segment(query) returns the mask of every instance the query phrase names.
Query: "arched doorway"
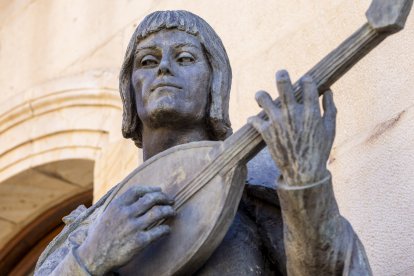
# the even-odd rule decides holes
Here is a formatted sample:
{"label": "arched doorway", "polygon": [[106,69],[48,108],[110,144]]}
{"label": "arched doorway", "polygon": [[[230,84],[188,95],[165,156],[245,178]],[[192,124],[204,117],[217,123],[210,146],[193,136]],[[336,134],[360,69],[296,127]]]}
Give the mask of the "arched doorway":
{"label": "arched doorway", "polygon": [[62,217],[68,214],[80,204],[90,206],[92,202],[93,173],[94,161],[82,159],[69,159],[49,163],[26,170],[0,183],[0,275],[29,275],[33,270],[37,260],[44,248],[63,227]]}

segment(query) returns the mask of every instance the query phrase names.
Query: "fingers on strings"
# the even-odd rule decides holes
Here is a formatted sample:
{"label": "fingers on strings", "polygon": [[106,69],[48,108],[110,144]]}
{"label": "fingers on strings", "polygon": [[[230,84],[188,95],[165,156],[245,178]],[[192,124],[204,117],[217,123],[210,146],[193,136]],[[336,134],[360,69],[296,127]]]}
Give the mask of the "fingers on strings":
{"label": "fingers on strings", "polygon": [[137,226],[141,229],[145,229],[156,224],[161,221],[175,216],[176,213],[173,207],[171,206],[174,202],[174,200],[164,193],[158,187],[134,186],[126,191],[119,199],[123,200],[125,204],[123,208],[131,218],[136,218]]}
{"label": "fingers on strings", "polygon": [[142,215],[148,211],[153,207],[157,205],[171,205],[175,202],[170,197],[163,193],[158,191],[154,192],[148,193],[143,196],[137,201],[131,205],[130,206],[133,215],[137,217]]}
{"label": "fingers on strings", "polygon": [[253,116],[248,118],[248,123],[252,125],[259,133],[264,133],[268,128],[270,124],[270,122],[256,116]]}
{"label": "fingers on strings", "polygon": [[288,72],[285,70],[281,70],[276,73],[276,84],[278,92],[280,97],[282,108],[282,110],[284,110],[289,113],[287,114],[286,115],[293,113],[296,106],[298,104],[295,98],[294,91]]}
{"label": "fingers on strings", "polygon": [[139,225],[141,229],[146,229],[152,226],[157,223],[161,221],[172,217],[175,216],[175,212],[173,208],[171,206],[165,205],[158,205],[154,206],[147,212],[141,216],[137,218],[137,222]]}
{"label": "fingers on strings", "polygon": [[[300,81],[303,92],[303,101],[304,115],[309,118],[321,116],[321,110],[319,102],[319,94],[317,85],[311,76],[305,75]],[[289,116],[291,114],[298,103],[295,97],[294,89],[288,74],[284,69],[276,73],[277,86],[281,101],[282,106],[286,107]],[[323,117],[327,121],[328,125],[330,124],[334,126],[336,115],[336,108],[333,101],[333,95],[331,90],[327,90],[324,94],[323,101],[322,101],[324,113]]]}
{"label": "fingers on strings", "polygon": [[143,196],[148,193],[155,192],[160,192],[162,188],[157,187],[139,186],[135,186],[130,188],[119,197],[119,199],[124,205],[128,205],[132,204],[137,201],[137,200]]}
{"label": "fingers on strings", "polygon": [[[260,91],[256,93],[256,99],[259,105],[273,122],[277,121],[281,121],[281,114],[286,119],[289,124],[295,124],[294,113],[299,104],[295,96],[295,89],[291,82],[288,72],[284,70],[276,72],[276,84],[280,98],[281,108],[278,108],[266,91]],[[321,110],[319,102],[319,97],[318,88],[315,81],[309,76],[304,76],[300,82],[303,93],[303,113],[305,117],[312,119],[321,117]],[[323,99],[324,119],[330,128],[335,128],[336,109],[333,100],[332,92],[329,89]],[[248,120],[258,131],[263,131],[263,128],[267,126],[266,121],[259,118],[253,117]]]}
{"label": "fingers on strings", "polygon": [[280,111],[273,102],[271,97],[267,92],[263,91],[258,91],[255,96],[256,100],[260,107],[262,107],[269,119],[273,120],[277,120],[280,115],[279,116]]}
{"label": "fingers on strings", "polygon": [[318,90],[316,84],[310,76],[304,76],[301,80],[301,82],[303,90],[303,100],[305,117],[310,118],[314,117],[315,116],[319,117],[321,116],[321,112],[319,102],[319,97]]}
{"label": "fingers on strings", "polygon": [[139,240],[145,243],[143,244],[148,244],[170,233],[170,227],[167,225],[158,225],[160,226],[156,226],[146,231],[140,233],[141,239]]}
{"label": "fingers on strings", "polygon": [[256,93],[256,100],[259,106],[263,108],[264,111],[267,115],[270,120],[266,120],[261,118],[257,116],[249,117],[248,122],[260,133],[265,134],[266,131],[272,122],[274,123],[278,121],[279,121],[280,114],[280,110],[273,102],[270,95],[266,92],[264,91],[260,91]]}

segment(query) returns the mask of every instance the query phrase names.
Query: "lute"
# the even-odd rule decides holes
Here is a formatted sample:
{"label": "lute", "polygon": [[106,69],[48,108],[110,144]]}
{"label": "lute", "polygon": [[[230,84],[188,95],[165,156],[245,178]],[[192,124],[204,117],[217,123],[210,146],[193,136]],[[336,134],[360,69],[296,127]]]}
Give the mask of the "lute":
{"label": "lute", "polygon": [[[265,146],[261,136],[250,125],[246,124],[223,142],[203,141],[173,147],[149,159],[136,169],[119,184],[105,203],[104,208],[115,198],[132,186],[140,183],[162,187],[163,191],[174,198],[177,216],[167,222],[172,230],[170,235],[155,242],[143,250],[126,266],[119,271],[134,271],[142,275],[188,275],[193,273],[206,261],[221,242],[233,220],[243,191],[246,174],[245,164],[259,151]],[[350,69],[356,63],[388,36],[402,30],[414,0],[373,0],[366,14],[367,22],[305,74],[311,76],[316,82],[320,95]],[[299,81],[294,84],[295,96],[299,102],[303,99]],[[258,116],[267,118],[262,111]],[[279,99],[275,99],[275,104],[280,105]]]}

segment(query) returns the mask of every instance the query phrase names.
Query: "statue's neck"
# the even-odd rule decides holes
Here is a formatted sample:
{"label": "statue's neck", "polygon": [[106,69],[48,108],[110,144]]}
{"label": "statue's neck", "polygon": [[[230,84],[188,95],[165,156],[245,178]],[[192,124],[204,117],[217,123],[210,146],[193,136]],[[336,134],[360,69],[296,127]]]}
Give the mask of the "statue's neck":
{"label": "statue's neck", "polygon": [[144,161],[161,152],[170,148],[178,145],[196,141],[210,140],[205,125],[201,125],[199,126],[193,126],[188,129],[159,128],[153,129],[144,126],[143,131],[143,159]]}

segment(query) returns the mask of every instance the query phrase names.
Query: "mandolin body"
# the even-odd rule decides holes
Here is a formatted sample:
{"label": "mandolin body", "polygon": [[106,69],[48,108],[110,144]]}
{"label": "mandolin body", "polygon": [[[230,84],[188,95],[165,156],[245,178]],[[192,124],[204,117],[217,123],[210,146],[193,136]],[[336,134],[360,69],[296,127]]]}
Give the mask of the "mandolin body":
{"label": "mandolin body", "polygon": [[[177,211],[177,216],[165,222],[171,227],[171,234],[149,245],[126,265],[117,271],[122,275],[186,275],[194,273],[208,259],[224,237],[234,218],[243,192],[246,175],[246,169],[245,164],[241,164],[226,172],[219,173],[214,176],[197,192],[192,195]],[[146,161],[119,184],[119,188],[112,198],[108,199],[107,204],[112,200],[126,191],[131,187],[135,185],[154,186],[162,188],[163,192],[175,198],[180,190],[213,160],[212,153],[219,149],[222,142],[203,141],[191,143],[174,147],[159,154]]]}

